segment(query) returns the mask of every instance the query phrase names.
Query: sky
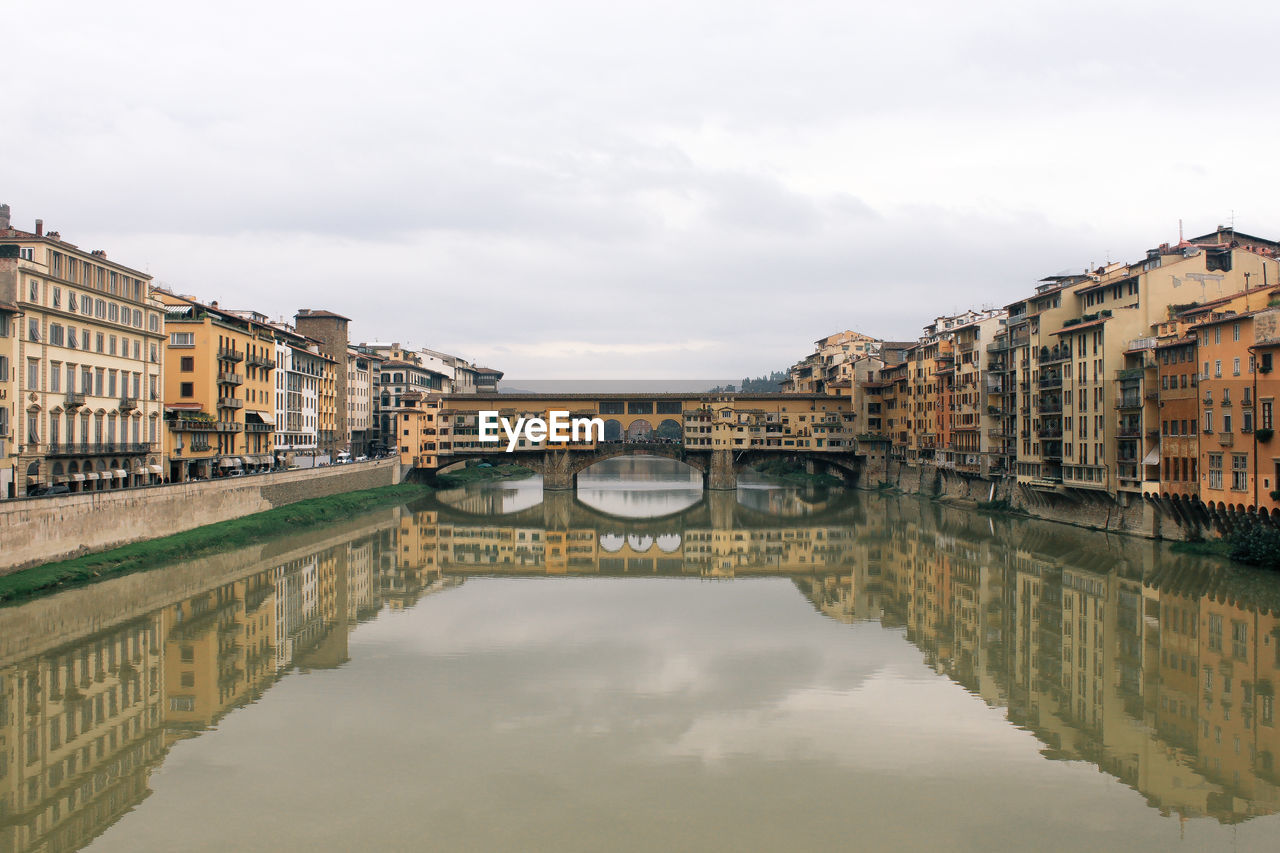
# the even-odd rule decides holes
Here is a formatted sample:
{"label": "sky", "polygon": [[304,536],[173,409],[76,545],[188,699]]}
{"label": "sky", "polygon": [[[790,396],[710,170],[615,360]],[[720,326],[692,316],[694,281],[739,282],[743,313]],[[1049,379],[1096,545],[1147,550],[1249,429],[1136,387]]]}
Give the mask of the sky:
{"label": "sky", "polygon": [[21,229],[40,218],[66,240],[147,272],[173,291],[285,318],[300,308],[326,308],[352,317],[351,337],[442,349],[524,378],[739,378],[783,368],[806,355],[817,338],[848,327],[887,339],[914,339],[934,316],[1015,301],[1045,275],[1140,256],[1147,248],[1226,224],[1262,237],[1280,235],[1274,70],[1268,36],[1280,23],[1274,4],[1240,3],[1225,15],[1184,3],[707,2],[259,3],[226,2],[198,9],[185,4],[64,2],[22,9],[24,37],[6,40],[5,137],[0,193]]}

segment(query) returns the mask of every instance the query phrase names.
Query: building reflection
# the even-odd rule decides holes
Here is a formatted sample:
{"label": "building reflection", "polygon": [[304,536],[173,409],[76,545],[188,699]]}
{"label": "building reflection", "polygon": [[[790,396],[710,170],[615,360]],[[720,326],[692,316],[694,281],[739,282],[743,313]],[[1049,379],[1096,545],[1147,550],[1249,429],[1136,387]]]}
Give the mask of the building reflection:
{"label": "building reflection", "polygon": [[344,665],[349,633],[384,609],[405,609],[476,574],[681,576],[712,579],[754,575],[786,575],[823,615],[842,622],[878,621],[918,647],[925,663],[1036,735],[1048,760],[1087,761],[1136,790],[1164,814],[1236,822],[1280,809],[1275,687],[1280,677],[1280,587],[1274,578],[1200,563],[1150,543],[1028,521],[992,519],[919,501],[872,498],[821,503],[794,520],[771,519],[754,507],[717,497],[668,519],[623,519],[602,514],[566,496],[496,517],[482,501],[390,512],[371,528],[256,559],[231,579],[105,626],[98,616],[63,617],[66,630],[58,645],[0,664],[0,851],[70,851],[88,843],[149,794],[148,777],[176,742],[216,726],[226,714],[259,698],[286,673]]}

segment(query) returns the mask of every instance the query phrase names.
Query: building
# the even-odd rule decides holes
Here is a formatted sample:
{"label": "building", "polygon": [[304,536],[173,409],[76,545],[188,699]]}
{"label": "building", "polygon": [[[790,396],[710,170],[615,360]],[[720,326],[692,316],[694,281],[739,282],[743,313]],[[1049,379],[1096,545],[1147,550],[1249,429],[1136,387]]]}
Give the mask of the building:
{"label": "building", "polygon": [[0,497],[20,497],[52,484],[64,484],[73,491],[103,490],[152,484],[162,477],[160,421],[162,411],[160,387],[164,351],[161,309],[153,297],[150,276],[110,260],[103,250],[84,251],[55,232],[46,233],[39,219],[31,232],[12,227],[9,206],[0,204],[0,365],[4,375],[0,394]]}
{"label": "building", "polygon": [[175,482],[224,476],[239,472],[268,470],[274,467],[272,435],[276,419],[274,380],[276,332],[262,314],[221,310],[216,302],[206,305],[192,298],[160,290],[156,292],[165,309],[166,348],[168,367],[164,376],[164,402],[169,439],[169,478]]}
{"label": "building", "polygon": [[334,459],[323,437],[336,421],[335,405],[337,364],[321,351],[319,343],[301,334],[287,324],[278,323],[273,326],[275,332],[276,388],[276,425],[273,448],[276,465],[283,467],[313,467],[330,463]]}
{"label": "building", "polygon": [[318,343],[320,353],[336,366],[331,387],[321,386],[319,442],[321,451],[331,456],[343,451],[350,451],[349,404],[348,374],[345,368],[349,345],[348,318],[330,311],[302,309],[295,316],[296,331]]}
{"label": "building", "polygon": [[381,357],[349,347],[346,359],[347,383],[347,440],[351,454],[355,457],[371,455],[375,452],[374,444],[378,433],[375,409],[375,390],[380,371]]}

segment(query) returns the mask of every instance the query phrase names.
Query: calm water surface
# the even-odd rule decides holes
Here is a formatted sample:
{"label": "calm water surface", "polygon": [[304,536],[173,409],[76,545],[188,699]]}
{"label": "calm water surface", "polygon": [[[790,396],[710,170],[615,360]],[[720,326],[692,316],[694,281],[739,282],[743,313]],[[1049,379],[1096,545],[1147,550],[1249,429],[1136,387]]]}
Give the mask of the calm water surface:
{"label": "calm water surface", "polygon": [[0,610],[0,851],[337,850],[846,850],[850,849],[1273,850],[1280,848],[1280,735],[1273,698],[1280,675],[1280,583],[1274,578],[1172,554],[1156,544],[1024,520],[994,519],[911,499],[745,485],[736,493],[704,494],[688,470],[669,460],[618,459],[584,472],[577,493],[542,494],[537,479],[474,486],[254,549],[117,580]]}

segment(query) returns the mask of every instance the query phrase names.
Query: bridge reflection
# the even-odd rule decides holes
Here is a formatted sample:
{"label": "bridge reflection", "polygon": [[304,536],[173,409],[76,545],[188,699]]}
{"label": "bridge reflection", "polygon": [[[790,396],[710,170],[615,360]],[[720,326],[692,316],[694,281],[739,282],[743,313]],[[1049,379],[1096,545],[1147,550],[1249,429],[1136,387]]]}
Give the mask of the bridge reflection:
{"label": "bridge reflection", "polygon": [[786,574],[819,613],[840,622],[875,621],[900,632],[925,662],[1035,736],[1050,760],[1086,761],[1135,790],[1163,814],[1236,822],[1280,810],[1280,731],[1274,714],[1280,673],[1280,589],[1272,576],[1217,566],[1144,542],[1029,521],[992,519],[919,501],[872,496],[832,501],[804,519],[782,519],[714,498],[676,519],[619,519],[562,496],[497,519],[443,504],[387,510],[324,536],[243,550],[0,610],[0,851],[80,849],[150,794],[150,775],[177,740],[198,735],[235,709],[257,700],[286,674],[345,665],[348,634],[383,610],[412,607],[421,597],[456,588],[475,574],[672,576],[709,578]]}

